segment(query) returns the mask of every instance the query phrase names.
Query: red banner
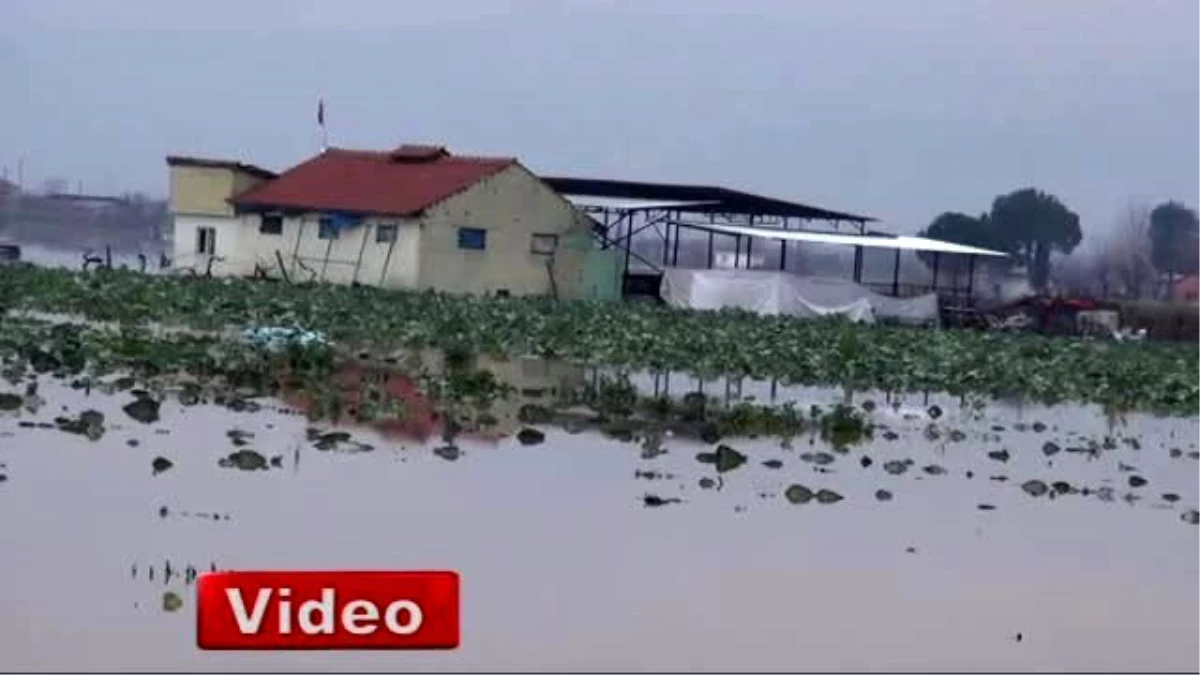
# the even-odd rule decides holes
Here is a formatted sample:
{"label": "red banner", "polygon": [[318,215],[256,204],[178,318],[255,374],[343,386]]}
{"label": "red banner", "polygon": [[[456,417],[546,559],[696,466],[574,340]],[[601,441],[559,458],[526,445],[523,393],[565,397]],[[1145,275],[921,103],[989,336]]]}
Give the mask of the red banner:
{"label": "red banner", "polygon": [[454,649],[460,644],[459,575],[453,571],[372,572],[282,572],[253,571],[203,574],[198,580],[197,641],[200,649],[269,650],[292,649]]}

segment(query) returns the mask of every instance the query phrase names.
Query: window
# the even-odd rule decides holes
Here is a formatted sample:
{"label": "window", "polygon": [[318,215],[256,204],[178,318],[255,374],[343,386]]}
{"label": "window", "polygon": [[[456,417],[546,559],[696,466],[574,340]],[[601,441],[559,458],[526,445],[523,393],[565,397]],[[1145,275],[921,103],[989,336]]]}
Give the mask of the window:
{"label": "window", "polygon": [[460,249],[479,250],[484,250],[486,247],[486,229],[470,228],[463,227],[458,229],[458,246]]}
{"label": "window", "polygon": [[339,234],[338,226],[334,219],[329,217],[321,217],[319,221],[318,238],[322,240],[328,240],[337,239]]}
{"label": "window", "polygon": [[376,243],[389,243],[396,240],[398,227],[396,223],[380,223],[376,228]]}
{"label": "window", "polygon": [[197,230],[197,241],[196,250],[199,255],[215,255],[216,245],[215,246],[216,236],[216,229],[213,227],[199,227]]}
{"label": "window", "polygon": [[555,253],[558,243],[558,235],[554,234],[533,234],[531,240],[531,252],[535,254],[551,254]]}
{"label": "window", "polygon": [[283,228],[283,217],[279,214],[266,214],[261,217],[259,230],[260,234],[273,235],[281,235]]}

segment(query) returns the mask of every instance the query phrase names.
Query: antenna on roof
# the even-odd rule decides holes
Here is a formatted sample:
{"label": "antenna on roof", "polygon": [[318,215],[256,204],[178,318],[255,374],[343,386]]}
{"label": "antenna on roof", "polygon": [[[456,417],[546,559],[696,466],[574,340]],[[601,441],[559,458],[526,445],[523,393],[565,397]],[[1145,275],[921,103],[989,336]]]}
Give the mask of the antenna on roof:
{"label": "antenna on roof", "polygon": [[325,107],[323,98],[320,98],[318,102],[317,117],[317,122],[321,130],[321,152],[324,153],[328,147],[328,136],[327,129],[325,125]]}

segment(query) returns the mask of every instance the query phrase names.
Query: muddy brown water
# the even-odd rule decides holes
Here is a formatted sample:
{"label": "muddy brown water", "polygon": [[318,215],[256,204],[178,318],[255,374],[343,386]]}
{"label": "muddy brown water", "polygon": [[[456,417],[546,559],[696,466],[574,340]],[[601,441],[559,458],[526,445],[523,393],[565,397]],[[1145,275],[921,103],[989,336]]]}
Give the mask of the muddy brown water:
{"label": "muddy brown water", "polygon": [[[666,453],[645,461],[639,445],[547,428],[545,443],[460,441],[461,457],[448,462],[423,445],[346,429],[373,451],[352,453],[313,450],[303,417],[164,403],[157,424],[139,424],[121,412],[129,394],[84,396],[43,379],[40,412],[0,415],[0,533],[0,670],[528,670],[562,669],[677,670],[1196,670],[1199,646],[1197,527],[1181,520],[1197,503],[1196,421],[1133,415],[1114,429],[1094,409],[991,406],[984,420],[964,419],[948,400],[938,426],[966,431],[963,441],[929,440],[918,402],[875,413],[899,438],[876,437],[823,467],[801,460],[801,453],[832,452],[818,440],[726,439],[750,459],[705,490],[698,483],[717,474],[694,456],[714,447],[665,438]],[[166,560],[175,568],[394,569],[451,568],[463,577],[463,641],[457,652],[207,653],[195,648],[194,585],[161,576]],[[107,416],[101,439],[19,425],[61,415],[64,404],[72,415],[93,407]],[[236,448],[226,433],[234,427],[253,433],[245,447],[283,460],[266,471],[243,472],[217,465]],[[1113,502],[1079,494],[1033,498],[1020,485],[1032,479],[1114,489]],[[1139,451],[1124,442],[1098,454],[1042,451],[1046,440],[1071,448],[1108,434],[1138,438]],[[793,483],[842,495],[837,503],[790,504],[783,494]],[[883,471],[885,461],[910,459],[913,467],[899,476]],[[179,593],[182,609],[164,613],[163,592]],[[808,391],[803,394],[832,404],[841,393]],[[161,455],[174,465],[155,476],[151,463]],[[645,507],[648,492],[667,501],[660,508]],[[1011,457],[1003,463],[986,455],[1003,448]],[[1045,423],[1042,433],[1013,427]],[[1148,484],[1129,488],[1131,473]]]}

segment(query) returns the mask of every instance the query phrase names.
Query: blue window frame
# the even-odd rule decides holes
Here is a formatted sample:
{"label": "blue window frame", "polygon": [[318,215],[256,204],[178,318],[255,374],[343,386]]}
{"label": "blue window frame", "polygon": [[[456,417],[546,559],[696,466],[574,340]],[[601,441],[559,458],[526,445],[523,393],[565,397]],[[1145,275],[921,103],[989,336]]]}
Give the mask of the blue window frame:
{"label": "blue window frame", "polygon": [[318,238],[322,240],[328,240],[337,239],[339,234],[339,224],[333,217],[321,217],[319,223]]}
{"label": "blue window frame", "polygon": [[477,228],[470,228],[462,227],[458,229],[458,246],[460,249],[475,250],[482,250],[486,249],[486,230]]}

